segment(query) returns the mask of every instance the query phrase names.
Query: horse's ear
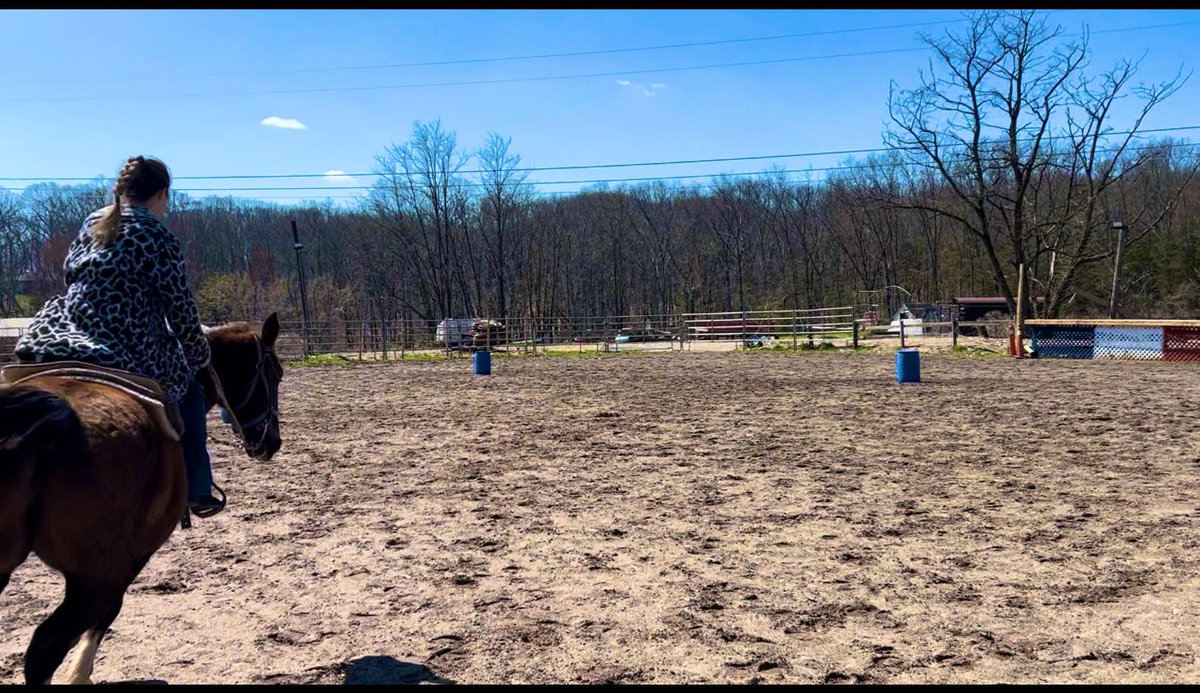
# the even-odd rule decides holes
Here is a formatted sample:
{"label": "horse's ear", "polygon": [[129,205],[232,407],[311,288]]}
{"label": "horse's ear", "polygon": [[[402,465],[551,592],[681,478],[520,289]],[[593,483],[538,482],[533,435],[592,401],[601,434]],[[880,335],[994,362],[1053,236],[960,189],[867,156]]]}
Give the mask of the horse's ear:
{"label": "horse's ear", "polygon": [[269,347],[273,347],[280,331],[280,325],[277,314],[278,313],[274,312],[263,322],[262,333],[262,339],[265,345]]}

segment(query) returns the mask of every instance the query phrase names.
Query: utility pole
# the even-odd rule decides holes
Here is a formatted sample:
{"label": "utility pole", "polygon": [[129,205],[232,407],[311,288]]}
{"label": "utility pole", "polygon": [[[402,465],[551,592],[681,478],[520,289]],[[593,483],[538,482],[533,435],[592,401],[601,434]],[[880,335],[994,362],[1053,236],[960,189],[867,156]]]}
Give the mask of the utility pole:
{"label": "utility pole", "polygon": [[1116,229],[1118,233],[1118,238],[1110,303],[1109,318],[1114,320],[1117,316],[1117,307],[1119,299],[1119,286],[1118,281],[1122,257],[1126,227],[1122,221],[1113,221],[1112,228]]}
{"label": "utility pole", "polygon": [[302,303],[304,323],[302,331],[303,341],[303,351],[305,359],[309,354],[309,316],[306,293],[306,287],[301,255],[304,245],[300,242],[296,222],[293,218],[291,224],[294,242],[293,246],[296,254],[297,266]]}

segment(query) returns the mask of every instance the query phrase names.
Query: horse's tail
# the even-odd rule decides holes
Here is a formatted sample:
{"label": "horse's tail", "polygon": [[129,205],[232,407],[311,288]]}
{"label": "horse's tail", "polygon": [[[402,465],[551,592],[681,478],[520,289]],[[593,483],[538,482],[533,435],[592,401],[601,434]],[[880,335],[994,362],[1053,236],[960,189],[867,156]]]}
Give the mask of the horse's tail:
{"label": "horse's tail", "polygon": [[0,475],[5,474],[5,459],[35,441],[52,439],[56,434],[77,423],[77,416],[64,399],[48,391],[31,387],[15,386],[11,387],[0,387]]}
{"label": "horse's tail", "polygon": [[0,591],[7,584],[10,574],[25,558],[32,546],[34,528],[31,512],[39,496],[39,472],[42,467],[42,454],[30,452],[44,450],[59,459],[63,444],[78,439],[78,418],[65,400],[47,391],[23,386],[10,387],[0,386]]}

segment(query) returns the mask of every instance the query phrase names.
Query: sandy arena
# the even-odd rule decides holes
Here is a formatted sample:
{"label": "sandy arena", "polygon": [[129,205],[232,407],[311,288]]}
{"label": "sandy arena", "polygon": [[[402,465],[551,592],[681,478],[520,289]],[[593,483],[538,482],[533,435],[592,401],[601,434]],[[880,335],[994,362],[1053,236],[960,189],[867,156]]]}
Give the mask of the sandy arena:
{"label": "sandy arena", "polygon": [[[897,385],[891,354],[677,353],[495,359],[493,377],[473,377],[469,360],[291,368],[282,385],[284,449],[268,464],[245,458],[215,414],[210,417],[215,474],[231,498],[226,512],[173,535],[135,582],[96,662],[96,682],[239,683],[480,683],[871,682],[876,683],[1200,682],[1200,364],[990,359],[923,354],[921,385]],[[0,683],[20,682],[22,654],[35,627],[61,599],[61,577],[30,558],[0,598]]]}

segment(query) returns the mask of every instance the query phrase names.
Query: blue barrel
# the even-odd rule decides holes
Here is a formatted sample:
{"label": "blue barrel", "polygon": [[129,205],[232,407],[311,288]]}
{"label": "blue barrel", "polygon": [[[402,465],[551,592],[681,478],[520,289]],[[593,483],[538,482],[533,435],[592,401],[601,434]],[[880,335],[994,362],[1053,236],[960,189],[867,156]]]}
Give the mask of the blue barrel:
{"label": "blue barrel", "polygon": [[485,351],[478,351],[474,353],[474,373],[477,375],[491,375],[491,355],[490,351]]}
{"label": "blue barrel", "polygon": [[919,353],[916,348],[905,348],[897,351],[896,358],[896,379],[898,383],[915,382],[920,382],[920,370]]}

